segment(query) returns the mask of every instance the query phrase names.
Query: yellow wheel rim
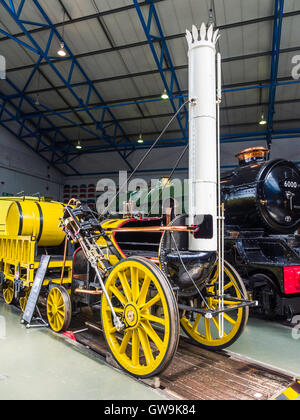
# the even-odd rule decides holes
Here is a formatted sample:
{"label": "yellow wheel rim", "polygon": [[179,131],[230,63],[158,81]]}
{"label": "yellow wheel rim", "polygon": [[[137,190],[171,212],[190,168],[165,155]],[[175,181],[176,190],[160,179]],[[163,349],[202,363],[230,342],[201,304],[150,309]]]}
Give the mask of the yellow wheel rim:
{"label": "yellow wheel rim", "polygon": [[25,295],[24,297],[21,297],[19,301],[20,307],[23,313],[25,312],[26,307],[30,293],[30,288],[26,288]]}
{"label": "yellow wheel rim", "polygon": [[[249,310],[248,308],[242,308],[222,314],[224,319],[224,332],[223,337],[219,337],[221,328],[220,323],[221,319],[217,316],[210,319],[205,318],[203,314],[193,313],[185,314],[181,319],[181,325],[184,331],[195,341],[202,347],[214,349],[220,349],[230,346],[239,337],[247,322]],[[238,275],[232,267],[226,263],[224,270],[224,293],[235,298],[244,298],[246,295],[246,290]],[[207,289],[207,293],[211,295],[218,295],[220,291],[216,290],[215,284],[218,280],[218,268],[216,267],[215,273],[208,285]],[[213,296],[205,299],[211,309],[218,309],[219,300]],[[229,299],[224,301],[224,307],[235,307],[237,303]],[[200,305],[203,309],[207,308],[204,302]]]}
{"label": "yellow wheel rim", "polygon": [[70,298],[67,291],[61,287],[53,287],[49,293],[47,300],[47,315],[49,324],[52,330],[56,332],[59,332],[67,328],[69,325],[71,317],[71,307]]}
{"label": "yellow wheel rim", "polygon": [[106,282],[106,288],[116,313],[126,325],[126,329],[118,334],[114,326],[110,308],[104,294],[102,301],[102,320],[104,333],[108,344],[117,362],[126,370],[133,375],[146,377],[152,375],[162,364],[170,346],[171,327],[170,322],[170,308],[165,293],[157,275],[146,265],[139,261],[135,260],[124,260],[113,269]]}
{"label": "yellow wheel rim", "polygon": [[7,281],[7,288],[4,288],[3,291],[3,296],[6,303],[6,304],[11,305],[14,299],[14,283],[11,281]]}

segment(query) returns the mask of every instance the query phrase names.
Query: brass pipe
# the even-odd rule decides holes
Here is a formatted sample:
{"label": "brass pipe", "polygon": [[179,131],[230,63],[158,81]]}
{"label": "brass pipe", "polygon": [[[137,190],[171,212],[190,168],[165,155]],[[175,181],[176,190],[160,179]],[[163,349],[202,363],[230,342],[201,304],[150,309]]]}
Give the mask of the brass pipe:
{"label": "brass pipe", "polygon": [[115,232],[124,232],[128,233],[133,232],[163,232],[194,232],[195,228],[191,227],[181,226],[170,226],[166,227],[146,227],[118,228],[109,229],[106,231]]}
{"label": "brass pipe", "polygon": [[96,295],[102,295],[103,292],[101,291],[91,290],[76,288],[78,289],[75,289],[74,293],[77,294]]}
{"label": "brass pipe", "polygon": [[153,257],[146,257],[146,259],[156,264],[159,264],[160,263],[159,258]]}

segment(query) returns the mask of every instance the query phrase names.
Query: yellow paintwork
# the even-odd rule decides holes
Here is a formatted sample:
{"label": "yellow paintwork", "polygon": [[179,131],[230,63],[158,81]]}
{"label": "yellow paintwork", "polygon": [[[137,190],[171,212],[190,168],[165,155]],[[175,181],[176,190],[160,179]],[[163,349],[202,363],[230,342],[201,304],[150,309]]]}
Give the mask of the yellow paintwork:
{"label": "yellow paintwork", "polygon": [[59,333],[62,329],[65,321],[66,312],[65,314],[65,306],[63,297],[61,292],[59,288],[56,287],[51,289],[47,299],[47,312],[49,324],[52,330]]}
{"label": "yellow paintwork", "polygon": [[[220,331],[219,317],[214,317],[211,319],[204,318],[202,314],[197,314],[194,320],[192,321],[185,317],[182,317],[181,322],[184,329],[193,339],[201,344],[212,348],[222,346],[227,344],[235,337],[238,332],[242,322],[244,308],[239,308],[235,316],[231,315],[235,312],[224,313],[224,324],[228,327],[222,338],[212,334],[213,328],[216,333]],[[225,291],[233,287],[235,291],[235,298],[242,298],[240,291],[236,285],[235,277],[231,271],[225,265],[224,271],[228,279],[225,283],[224,291]],[[212,286],[207,289],[209,294],[215,294],[214,284],[218,281],[218,269],[216,269],[216,273],[210,284]],[[210,296],[207,300],[209,307],[216,310],[218,307],[219,300]],[[225,306],[236,306],[235,302],[224,301]],[[204,303],[202,308],[205,308]]]}
{"label": "yellow paintwork", "polygon": [[[23,287],[31,287],[34,280],[35,272],[39,266],[39,260],[35,260],[35,253],[36,243],[35,238],[18,236],[0,236],[0,261],[3,260],[4,268],[4,275],[7,280],[14,281],[16,277],[17,271],[19,277],[23,283]],[[58,269],[57,278],[51,278],[51,282],[55,284],[60,284],[60,271],[63,265],[63,261],[62,259],[58,261],[50,260],[49,267],[49,272],[52,269]],[[72,260],[66,260],[65,277],[62,284],[72,284]],[[46,278],[43,284],[45,286],[49,285],[50,280]]]}
{"label": "yellow paintwork", "polygon": [[[6,303],[12,303],[13,299],[14,281],[17,279],[21,280],[23,288],[26,288],[26,294],[19,302],[22,310],[26,305],[29,291],[33,284],[36,271],[40,263],[38,258],[36,258],[36,250],[38,246],[43,246],[47,247],[61,244],[64,239],[64,234],[59,227],[59,219],[62,215],[63,207],[62,203],[52,202],[44,198],[38,199],[35,197],[0,197],[0,262],[3,273],[9,287],[2,292]],[[55,258],[50,260],[48,272],[49,276],[45,278],[43,285],[46,288],[50,283],[60,285],[61,281],[61,272],[63,265],[63,257],[59,259]],[[73,265],[72,261],[68,259],[65,265],[65,273],[62,285],[72,285],[72,274]],[[16,214],[15,210],[17,207],[16,201],[22,207],[24,216],[23,221],[23,235],[9,235],[7,231],[19,232],[19,212]],[[40,204],[43,214],[43,231],[39,243],[37,244],[37,235],[39,234],[40,222],[39,210],[36,203]],[[9,218],[9,223],[8,230],[6,222]]]}
{"label": "yellow paintwork", "polygon": [[[109,296],[113,299],[114,309],[117,315],[122,317],[128,328],[118,334],[113,323],[111,311],[105,296],[103,296],[102,307],[102,324],[107,342],[115,358],[124,369],[137,376],[145,376],[154,372],[162,362],[167,352],[170,338],[170,320],[168,304],[161,286],[156,276],[141,262],[129,260],[124,260],[114,268],[107,279],[106,286]],[[157,303],[161,308],[159,316],[151,312]],[[163,331],[160,337],[153,327],[152,323],[157,324]]]}
{"label": "yellow paintwork", "polygon": [[[37,201],[27,200],[29,201],[23,201],[13,202],[10,206],[7,212],[6,225],[6,234],[12,236],[20,235],[21,236],[31,236],[39,238],[38,245],[41,246],[57,246],[61,245],[65,237],[64,233],[59,226],[59,220],[63,215],[63,207],[62,203]],[[42,219],[40,215],[40,210],[42,213]],[[22,215],[20,217],[20,210]]]}
{"label": "yellow paintwork", "polygon": [[19,301],[20,307],[23,313],[25,312],[26,307],[28,300],[30,294],[31,288],[26,288],[25,295],[24,297],[21,297]]}
{"label": "yellow paintwork", "polygon": [[0,235],[4,235],[6,232],[6,221],[8,210],[10,206],[10,205],[14,202],[6,200],[8,201],[0,201]]}
{"label": "yellow paintwork", "polygon": [[14,298],[14,285],[13,281],[9,281],[8,283],[8,287],[3,291],[3,295],[5,302],[9,305],[13,302]]}
{"label": "yellow paintwork", "polygon": [[[102,226],[106,231],[106,232],[110,239],[113,243],[116,248],[117,248],[122,252],[119,248],[113,236],[112,229],[118,228],[119,227],[129,219],[114,219],[106,221],[102,225]],[[111,265],[113,266],[119,262],[119,259],[114,255],[108,255],[108,259],[109,259]],[[98,241],[98,245],[103,248],[106,248],[107,246],[106,242],[102,236]]]}
{"label": "yellow paintwork", "polygon": [[[7,214],[8,210],[12,203],[17,202],[15,201],[21,202],[25,200],[28,201],[37,201],[37,197],[0,197],[0,235],[6,234],[6,222]],[[40,199],[41,202],[45,201],[45,197]]]}

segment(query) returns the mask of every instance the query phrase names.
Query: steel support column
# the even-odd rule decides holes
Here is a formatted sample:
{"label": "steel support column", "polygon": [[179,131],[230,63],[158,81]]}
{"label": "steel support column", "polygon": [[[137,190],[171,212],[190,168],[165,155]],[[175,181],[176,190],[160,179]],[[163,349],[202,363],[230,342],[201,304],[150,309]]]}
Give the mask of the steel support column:
{"label": "steel support column", "polygon": [[273,123],[275,111],[275,103],[276,93],[278,74],[278,70],[280,54],[281,37],[282,29],[283,16],[284,6],[284,0],[275,0],[274,22],[273,35],[273,39],[271,61],[271,78],[270,76],[271,84],[269,98],[268,120],[267,137],[267,144],[269,148],[272,143]]}

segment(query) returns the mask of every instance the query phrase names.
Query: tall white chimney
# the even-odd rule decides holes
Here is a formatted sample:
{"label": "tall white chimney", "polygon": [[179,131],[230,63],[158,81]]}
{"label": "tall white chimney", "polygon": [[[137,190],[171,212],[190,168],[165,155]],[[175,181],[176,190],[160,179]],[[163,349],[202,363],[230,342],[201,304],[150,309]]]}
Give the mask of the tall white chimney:
{"label": "tall white chimney", "polygon": [[191,32],[187,31],[187,39],[189,47],[189,88],[190,110],[189,117],[190,127],[189,140],[190,144],[189,159],[189,207],[190,225],[194,225],[197,221],[194,216],[212,216],[212,239],[196,239],[191,234],[189,246],[191,251],[217,251],[218,246],[217,227],[217,116],[216,69],[216,44],[219,37],[218,30],[214,31],[213,25],[207,28],[204,22],[199,30],[194,25]]}

